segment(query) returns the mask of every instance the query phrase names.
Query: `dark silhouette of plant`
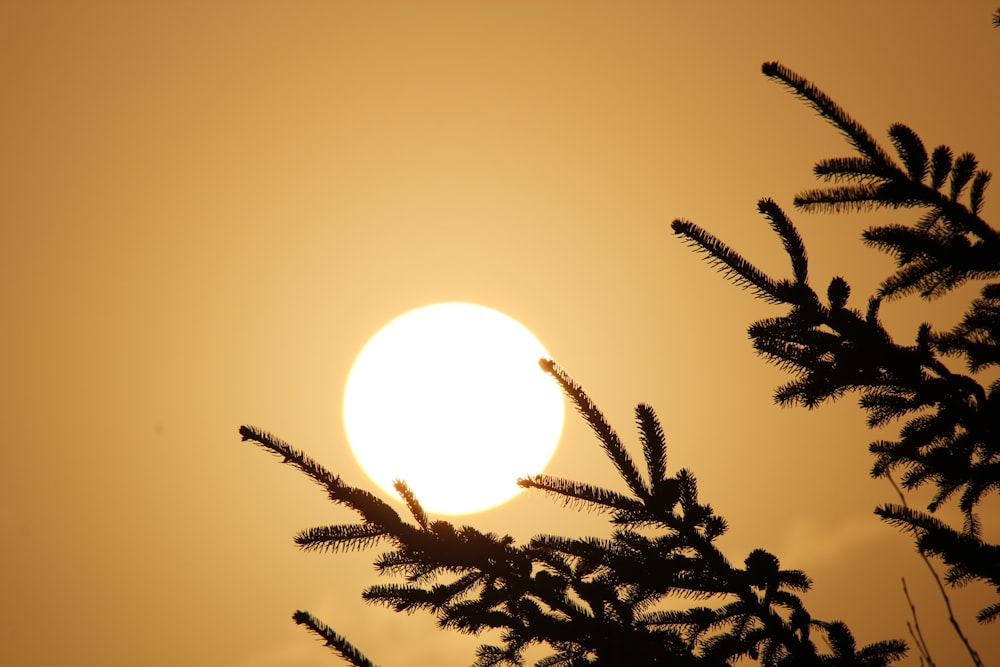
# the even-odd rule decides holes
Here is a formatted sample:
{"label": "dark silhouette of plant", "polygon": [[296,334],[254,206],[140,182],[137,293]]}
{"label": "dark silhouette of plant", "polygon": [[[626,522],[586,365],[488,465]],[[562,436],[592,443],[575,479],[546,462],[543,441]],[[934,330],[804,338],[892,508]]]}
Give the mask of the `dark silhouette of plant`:
{"label": "dark silhouette of plant", "polygon": [[[944,144],[928,152],[918,135],[906,125],[894,124],[887,131],[896,156],[892,157],[863,127],[809,81],[777,63],[765,63],[762,71],[802,98],[842,133],[857,155],[821,160],[813,172],[831,185],[798,194],[793,203],[802,210],[838,211],[880,208],[921,210],[922,214],[913,225],[891,224],[867,228],[862,236],[866,244],[894,256],[897,270],[885,279],[863,313],[847,306],[851,288],[841,276],[831,279],[823,299],[809,283],[806,250],[793,224],[777,204],[766,198],[757,205],[783,243],[792,263],[792,279],[774,279],[703,229],[686,220],[674,220],[672,229],[733,281],[767,302],[790,306],[786,315],[753,322],[748,332],[758,353],[792,374],[793,380],[777,389],[774,399],[781,404],[800,404],[810,408],[856,391],[872,428],[903,419],[898,441],[878,440],[869,446],[876,459],[870,474],[882,478],[901,470],[903,488],[911,490],[930,482],[937,490],[925,512],[900,504],[884,504],[875,510],[883,520],[912,534],[920,553],[939,557],[947,565],[946,580],[955,586],[979,579],[1000,592],[1000,546],[983,541],[978,508],[983,498],[1000,490],[1000,380],[984,388],[976,378],[1000,364],[1000,282],[987,283],[960,323],[949,331],[937,332],[927,323],[920,325],[912,345],[897,344],[878,317],[881,304],[916,292],[925,299],[937,298],[972,280],[996,280],[1000,275],[1000,234],[981,217],[985,189],[991,178],[970,152],[957,155]],[[933,513],[956,495],[965,523],[959,530],[948,525]],[[979,611],[979,621],[993,621],[1000,615],[1000,600]],[[964,361],[970,375],[952,371],[942,360],[949,355]]]}
{"label": "dark silhouette of plant", "polygon": [[[542,368],[552,375],[585,418],[628,489],[626,493],[547,475],[535,475],[518,480],[522,487],[544,491],[568,505],[607,513],[615,529],[609,538],[539,535],[523,546],[510,538],[443,521],[431,521],[404,481],[395,484],[410,513],[406,521],[392,507],[369,492],[346,483],[291,446],[253,427],[240,427],[241,436],[272,451],[319,483],[333,502],[353,510],[361,519],[355,523],[318,527],[299,532],[294,541],[305,550],[345,551],[388,543],[389,549],[374,562],[378,573],[401,576],[405,582],[370,586],[362,598],[404,613],[422,609],[434,614],[441,627],[474,634],[489,630],[499,632],[500,643],[481,645],[474,666],[521,665],[526,647],[542,644],[553,652],[535,664],[542,667],[596,665],[661,665],[724,666],[746,657],[768,666],[886,666],[905,654],[906,644],[898,640],[877,642],[859,649],[845,623],[814,620],[797,595],[810,587],[810,580],[800,571],[782,569],[776,556],[758,548],[745,557],[742,567],[732,565],[714,543],[726,530],[726,523],[709,505],[699,502],[695,476],[684,468],[669,476],[665,438],[653,409],[641,404],[635,409],[645,463],[643,474],[606,419],[581,388],[551,361],[541,360]],[[353,666],[373,664],[343,637],[303,610],[293,616]],[[667,605],[671,601],[698,600],[699,605],[677,609]],[[826,640],[822,650],[813,639]]]}
{"label": "dark silhouette of plant", "polygon": [[[625,492],[547,475],[525,476],[519,485],[545,492],[566,505],[606,513],[614,529],[609,538],[539,535],[527,542],[429,518],[403,480],[395,485],[409,512],[408,519],[369,491],[348,484],[296,449],[259,429],[243,425],[240,436],[278,455],[322,486],[332,501],[357,513],[356,522],[307,529],[294,539],[305,550],[342,551],[388,545],[375,562],[378,573],[399,577],[403,582],[369,586],[362,598],[403,613],[422,609],[435,615],[441,627],[475,635],[487,631],[500,641],[480,646],[474,666],[522,665],[526,648],[541,645],[551,650],[539,667],[598,665],[673,665],[724,666],[749,658],[767,666],[882,666],[901,658],[907,646],[899,640],[877,642],[859,649],[845,623],[813,619],[798,596],[811,585],[804,572],[782,569],[776,556],[757,548],[734,566],[715,544],[727,523],[698,498],[696,479],[689,470],[668,474],[665,437],[652,408],[640,404],[635,411],[644,460],[643,471],[581,387],[551,361],[540,363],[559,384],[589,425],[625,484]],[[778,63],[766,63],[762,70],[805,100],[842,133],[858,154],[819,162],[814,172],[832,185],[799,194],[794,205],[805,210],[919,209],[924,213],[915,224],[874,226],[863,233],[865,242],[894,256],[897,266],[862,312],[847,306],[851,289],[842,277],[833,278],[822,298],[809,283],[806,251],[796,228],[775,202],[765,198],[757,204],[791,258],[792,278],[775,280],[704,229],[685,220],[674,220],[673,229],[733,281],[767,302],[789,306],[788,314],[752,323],[749,332],[758,353],[790,372],[795,378],[776,391],[777,402],[811,407],[856,391],[872,428],[904,420],[898,440],[870,444],[875,460],[871,475],[889,478],[900,470],[905,490],[931,483],[937,490],[926,512],[910,508],[900,491],[900,502],[875,509],[885,521],[911,533],[922,556],[939,556],[947,566],[946,580],[954,585],[980,579],[1000,591],[1000,547],[983,541],[978,508],[983,498],[1000,490],[1000,379],[984,388],[976,378],[1000,363],[1000,282],[987,283],[958,326],[942,333],[922,324],[912,345],[897,344],[878,317],[882,303],[916,292],[926,299],[938,297],[971,280],[996,280],[1000,274],[1000,235],[980,216],[989,175],[969,152],[957,156],[945,145],[928,152],[914,131],[898,123],[889,128],[895,158],[816,86]],[[352,665],[373,664],[343,637],[304,610],[292,616]],[[956,496],[965,521],[959,530],[948,525],[933,513]],[[911,634],[929,663],[911,600]],[[954,372],[942,361],[949,355],[965,361],[969,374]],[[979,611],[981,622],[1000,617],[999,601]]]}

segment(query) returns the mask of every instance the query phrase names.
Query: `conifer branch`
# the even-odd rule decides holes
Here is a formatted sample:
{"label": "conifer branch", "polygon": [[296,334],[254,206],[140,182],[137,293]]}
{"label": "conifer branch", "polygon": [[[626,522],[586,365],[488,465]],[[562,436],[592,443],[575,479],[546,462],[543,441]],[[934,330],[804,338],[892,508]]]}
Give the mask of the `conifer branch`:
{"label": "conifer branch", "polygon": [[393,487],[403,500],[409,510],[419,526],[424,530],[428,530],[429,522],[428,517],[425,511],[415,495],[408,485],[402,480],[394,480]]}
{"label": "conifer branch", "polygon": [[686,243],[705,255],[709,265],[721,271],[725,277],[740,287],[749,289],[759,298],[773,304],[782,303],[783,299],[779,296],[780,288],[776,282],[720,240],[695,224],[685,220],[678,219],[673,221],[672,228],[675,234],[681,235]]}
{"label": "conifer branch", "polygon": [[799,284],[806,284],[808,280],[808,266],[806,250],[802,239],[794,225],[781,209],[772,199],[765,198],[758,201],[758,211],[766,216],[772,228],[781,239],[785,250],[791,260],[795,282]]}
{"label": "conifer branch", "polygon": [[876,508],[875,513],[888,523],[913,534],[919,552],[940,556],[948,567],[945,576],[946,581],[953,584],[966,582],[972,579],[980,579],[989,582],[995,587],[1000,587],[1000,547],[986,543],[981,539],[969,533],[955,531],[941,520],[929,514],[914,510],[904,505],[887,504]]}
{"label": "conifer branch", "polygon": [[244,441],[253,441],[283,458],[283,462],[290,464],[299,469],[326,489],[330,499],[355,511],[370,524],[388,529],[400,526],[402,522],[399,516],[392,507],[370,492],[343,483],[340,477],[332,474],[312,459],[287,443],[263,431],[251,426],[241,426],[239,431]]}
{"label": "conifer branch", "polygon": [[960,195],[971,180],[975,174],[978,162],[974,154],[966,152],[962,154],[956,159],[951,173],[950,194],[950,198],[952,202],[957,202]]}
{"label": "conifer branch", "polygon": [[813,171],[814,175],[825,181],[838,181],[845,180],[863,183],[881,180],[885,176],[884,171],[876,166],[873,162],[863,157],[849,156],[851,157],[831,158],[818,161],[814,166]]}
{"label": "conifer branch", "polygon": [[931,188],[936,191],[942,187],[951,171],[953,164],[953,155],[951,150],[948,146],[942,145],[938,145],[933,152],[931,160]]}
{"label": "conifer branch", "polygon": [[243,441],[252,441],[262,446],[283,459],[283,463],[288,463],[299,469],[327,490],[339,487],[341,483],[339,478],[328,471],[315,461],[302,452],[296,449],[287,443],[264,431],[252,426],[245,425],[240,427],[239,432]]}
{"label": "conifer branch", "polygon": [[877,208],[907,208],[921,205],[922,201],[912,192],[898,183],[889,181],[877,181],[809,190],[796,195],[793,200],[796,207],[808,211],[813,210],[836,213],[853,210],[867,211]]}
{"label": "conifer branch", "polygon": [[643,506],[640,502],[619,493],[610,490],[579,482],[543,474],[537,474],[518,479],[517,484],[523,488],[533,488],[541,490],[556,496],[562,501],[564,506],[573,506],[602,511],[631,510],[638,511]]}
{"label": "conifer branch", "polygon": [[[918,550],[918,554],[930,573],[942,598],[948,614],[949,623],[959,638],[976,667],[984,667],[977,651],[974,650],[955,616],[950,598],[934,565],[922,550]],[[906,588],[905,577],[903,583],[904,593],[909,604],[919,642],[916,642],[921,653],[927,660],[930,667],[934,667],[934,663],[927,649],[917,620],[915,608]],[[885,475],[892,486],[900,500],[902,506],[909,509],[906,497],[891,475]]]}
{"label": "conifer branch", "polygon": [[304,626],[322,639],[329,648],[337,653],[348,663],[357,667],[377,667],[345,638],[337,633],[306,611],[296,611],[292,619],[298,624]]}
{"label": "conifer branch", "polygon": [[882,169],[893,163],[891,159],[864,127],[847,114],[841,107],[809,81],[777,62],[767,62],[762,67],[763,74],[782,83],[798,96],[806,101],[823,117],[832,123],[863,156]]}
{"label": "conifer branch", "polygon": [[644,454],[646,460],[650,486],[651,490],[655,493],[658,484],[666,477],[666,448],[665,437],[660,423],[652,407],[645,404],[641,404],[636,407],[636,422],[639,427]]}
{"label": "conifer branch", "polygon": [[985,191],[987,186],[991,180],[991,173],[987,171],[978,171],[973,179],[969,197],[971,211],[977,218],[982,209]]}
{"label": "conifer branch", "polygon": [[928,174],[930,165],[927,152],[918,135],[910,128],[900,123],[893,123],[889,129],[889,136],[906,169],[909,179],[916,182],[922,182]]}
{"label": "conifer branch", "polygon": [[[958,230],[973,234],[989,245],[995,256],[1000,240],[1000,235],[979,217],[985,188],[990,179],[989,172],[978,171],[975,156],[966,152],[953,161],[951,150],[946,146],[937,146],[929,160],[922,142],[913,130],[898,122],[889,127],[889,136],[903,164],[901,169],[863,127],[810,82],[778,63],[764,63],[763,72],[787,86],[840,130],[862,157],[825,159],[814,166],[814,173],[825,180],[849,180],[854,184],[808,191],[795,197],[795,205],[802,208],[834,211],[851,210],[865,210],[877,207],[903,207],[924,206],[938,211]],[[973,184],[969,197],[969,208],[957,201],[971,180]],[[948,195],[938,192],[950,175],[951,181]],[[929,173],[930,185],[923,183]]]}
{"label": "conifer branch", "polygon": [[578,411],[586,420],[596,435],[607,455],[612,461],[631,491],[639,498],[648,497],[649,491],[645,486],[634,463],[615,432],[607,422],[604,416],[579,385],[572,380],[559,366],[549,359],[540,359],[539,364],[542,369],[556,379],[567,396],[572,400]]}
{"label": "conifer branch", "polygon": [[301,531],[294,538],[295,543],[307,551],[349,551],[369,548],[387,534],[384,529],[364,524],[347,524],[316,527]]}
{"label": "conifer branch", "polygon": [[[924,209],[920,219],[912,226],[894,224],[868,229],[863,236],[864,242],[894,257],[898,269],[883,281],[864,315],[847,307],[850,289],[843,277],[833,278],[827,290],[828,307],[821,304],[812,289],[800,283],[797,292],[755,271],[753,264],[691,222],[675,221],[673,230],[728,271],[727,277],[742,286],[752,286],[757,297],[774,304],[778,287],[782,302],[792,306],[788,315],[757,321],[748,329],[757,352],[794,376],[776,391],[775,401],[812,407],[857,391],[871,427],[902,420],[898,441],[877,441],[869,446],[876,459],[871,473],[877,477],[904,468],[903,485],[912,489],[929,482],[937,488],[928,510],[932,512],[954,497],[966,520],[961,532],[949,528],[929,515],[893,506],[878,509],[885,520],[912,533],[921,550],[940,555],[949,567],[948,579],[952,584],[979,578],[1000,592],[1000,574],[987,564],[989,558],[1000,560],[1000,546],[982,543],[977,505],[1000,490],[1000,380],[985,388],[974,378],[952,371],[938,356],[961,356],[973,373],[1000,364],[1000,287],[987,286],[958,326],[948,333],[934,333],[928,323],[919,328],[914,345],[897,344],[878,318],[882,302],[916,292],[928,299],[940,296],[971,280],[994,280],[1000,277],[1000,233],[979,217],[990,175],[970,152],[955,157],[951,149],[941,144],[929,153],[917,133],[899,122],[890,126],[888,134],[899,160],[898,164],[859,123],[810,82],[776,62],[763,65],[764,74],[779,81],[831,122],[858,152],[856,156],[821,160],[813,173],[834,185],[798,194],[794,204],[803,209],[854,210],[882,207]],[[792,222],[775,217],[781,210],[760,206],[785,244],[798,282],[804,283],[805,251],[788,234]],[[980,611],[980,619],[993,618],[992,606]],[[802,256],[801,267],[794,266],[794,257]]]}
{"label": "conifer branch", "polygon": [[[897,642],[877,642],[850,654],[822,655],[807,632],[813,621],[795,593],[809,589],[809,578],[797,570],[782,570],[776,557],[762,550],[754,550],[737,569],[713,543],[725,530],[725,521],[698,498],[697,480],[684,468],[669,478],[666,473],[666,446],[658,420],[650,407],[641,404],[635,412],[653,491],[632,497],[588,484],[541,475],[521,480],[522,486],[546,490],[570,502],[612,511],[616,526],[610,538],[538,536],[526,546],[514,546],[513,540],[440,521],[429,522],[405,483],[396,484],[419,526],[397,521],[370,522],[370,506],[351,493],[361,491],[327,477],[302,454],[257,433],[250,434],[289,456],[302,469],[331,483],[331,500],[362,511],[362,523],[314,528],[300,533],[296,540],[305,548],[336,549],[372,546],[373,541],[387,539],[394,547],[375,562],[378,572],[405,576],[406,583],[369,586],[361,596],[367,601],[408,613],[423,609],[436,615],[441,627],[474,634],[489,629],[502,631],[502,646],[480,646],[478,664],[517,664],[526,646],[545,643],[555,651],[540,664],[665,664],[727,665],[742,656],[756,656],[769,667],[787,659],[806,667],[878,667],[892,660]],[[613,431],[576,383],[551,362],[543,363],[573,394],[600,439],[610,441]],[[306,612],[297,612],[295,620],[311,629],[352,664],[371,664],[344,639]],[[723,604],[717,611],[699,607],[672,615],[649,611],[670,595],[682,599],[716,599]],[[619,475],[639,477],[633,466],[619,465]]]}

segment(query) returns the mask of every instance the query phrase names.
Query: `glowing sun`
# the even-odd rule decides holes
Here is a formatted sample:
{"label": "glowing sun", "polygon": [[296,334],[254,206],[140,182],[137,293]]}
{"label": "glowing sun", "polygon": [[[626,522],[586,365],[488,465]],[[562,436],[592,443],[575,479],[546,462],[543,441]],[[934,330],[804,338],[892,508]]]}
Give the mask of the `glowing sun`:
{"label": "glowing sun", "polygon": [[563,400],[558,385],[538,367],[538,360],[549,355],[532,333],[514,319],[488,308],[464,303],[442,303],[413,310],[391,321],[373,336],[358,355],[348,377],[342,411],[349,443],[360,465],[378,486],[398,497],[391,485],[395,479],[405,480],[426,510],[446,514],[463,514],[483,510],[505,502],[519,493],[518,476],[541,472],[553,454],[561,432],[564,415]]}

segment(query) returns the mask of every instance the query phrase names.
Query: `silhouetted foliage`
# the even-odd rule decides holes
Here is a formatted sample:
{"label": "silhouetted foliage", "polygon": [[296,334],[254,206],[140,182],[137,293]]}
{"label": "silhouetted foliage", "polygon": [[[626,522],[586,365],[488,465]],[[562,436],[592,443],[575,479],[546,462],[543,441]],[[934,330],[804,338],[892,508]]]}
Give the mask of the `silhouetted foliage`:
{"label": "silhouetted foliage", "polygon": [[[937,490],[925,513],[892,503],[875,509],[884,520],[911,533],[921,553],[939,556],[948,567],[945,580],[956,585],[980,579],[1000,593],[1000,547],[983,542],[977,505],[1000,489],[1000,380],[984,388],[974,376],[1000,364],[1000,282],[987,283],[960,323],[950,331],[936,332],[929,323],[921,324],[911,345],[897,343],[878,318],[881,304],[916,292],[925,299],[937,298],[972,280],[996,280],[1000,275],[1000,234],[981,217],[984,193],[991,177],[970,152],[958,155],[942,144],[929,153],[918,135],[904,124],[893,124],[887,131],[898,162],[855,120],[807,80],[777,63],[766,63],[762,72],[790,89],[836,127],[856,151],[856,155],[818,161],[813,172],[830,185],[798,194],[793,203],[802,210],[916,209],[922,212],[916,223],[873,226],[862,233],[863,242],[894,257],[897,269],[870,298],[864,312],[847,307],[851,288],[841,276],[831,279],[824,301],[808,282],[806,253],[794,226],[775,202],[764,198],[757,207],[780,237],[791,260],[793,278],[779,280],[767,275],[705,230],[685,220],[674,220],[673,229],[733,281],[767,302],[790,306],[786,315],[753,322],[748,332],[758,353],[789,372],[794,378],[775,392],[776,402],[814,407],[824,401],[857,391],[871,428],[904,419],[898,441],[878,440],[869,446],[876,459],[871,474],[877,478],[901,470],[903,487],[911,490],[931,482]],[[932,514],[955,495],[965,520],[959,531]],[[960,357],[972,376],[952,371],[941,358]],[[994,621],[1000,614],[1000,601],[981,610],[979,620]]]}
{"label": "silhouetted foliage", "polygon": [[[551,361],[541,360],[542,368],[556,379],[597,436],[598,441],[628,488],[628,494],[546,474],[519,479],[521,487],[544,491],[567,505],[606,513],[615,528],[610,538],[540,535],[520,546],[511,538],[444,521],[430,521],[415,496],[402,480],[394,484],[410,512],[412,523],[368,491],[348,485],[295,448],[254,427],[240,427],[241,436],[277,454],[321,485],[332,501],[356,512],[358,523],[318,527],[299,532],[294,541],[305,550],[345,551],[387,543],[389,547],[374,563],[379,574],[396,575],[405,582],[371,586],[363,592],[363,599],[404,613],[423,609],[435,615],[440,627],[475,634],[490,630],[499,632],[500,643],[481,645],[474,666],[521,665],[527,647],[542,644],[553,650],[538,666],[627,665],[725,666],[745,657],[766,665],[845,665],[875,667],[889,664],[906,653],[902,640],[877,642],[859,649],[844,622],[813,619],[797,594],[808,590],[811,582],[802,571],[782,569],[777,557],[759,548],[751,552],[735,567],[714,543],[727,529],[724,519],[699,500],[696,479],[688,469],[667,473],[667,451],[662,427],[651,407],[640,404],[635,411],[644,459],[643,473],[601,412],[579,386]],[[297,611],[293,620],[309,629],[349,663],[358,666],[373,664],[343,637],[305,611]],[[699,600],[696,606],[675,609],[665,602]]]}
{"label": "silhouetted foliage", "polygon": [[[597,665],[729,665],[748,659],[767,666],[878,666],[891,664],[907,651],[902,640],[881,641],[859,648],[844,622],[813,619],[799,596],[811,586],[804,572],[782,569],[777,556],[755,548],[735,566],[715,543],[727,528],[725,520],[699,499],[696,479],[689,470],[668,471],[665,434],[652,408],[640,404],[635,411],[643,458],[641,467],[582,388],[550,360],[541,360],[542,368],[556,380],[590,426],[624,483],[627,493],[540,473],[518,480],[523,488],[539,490],[568,506],[602,512],[614,527],[610,538],[539,535],[527,542],[429,518],[404,481],[395,482],[409,519],[372,493],[346,483],[295,448],[258,429],[243,425],[240,436],[278,455],[317,482],[333,502],[355,512],[356,522],[305,529],[294,540],[304,550],[338,551],[387,546],[374,563],[379,574],[398,577],[398,582],[367,587],[362,598],[400,612],[428,611],[443,628],[498,638],[480,646],[474,666],[522,665],[526,648],[541,645],[551,652],[535,664],[543,667]],[[914,130],[897,123],[888,130],[895,157],[812,83],[776,63],[766,63],[763,72],[789,88],[839,129],[858,154],[819,162],[814,173],[832,185],[799,194],[794,205],[805,210],[920,209],[924,213],[915,224],[873,227],[862,234],[866,243],[893,255],[898,265],[861,312],[848,306],[852,290],[842,276],[831,279],[823,299],[809,283],[806,249],[793,223],[772,199],[757,204],[791,259],[792,278],[774,279],[700,226],[679,219],[672,228],[731,280],[767,302],[788,306],[788,314],[755,322],[748,331],[759,354],[792,373],[793,380],[776,391],[778,403],[811,406],[857,391],[871,427],[905,419],[898,440],[873,442],[874,477],[902,470],[905,489],[932,483],[938,490],[926,513],[890,503],[875,510],[885,521],[913,534],[920,552],[942,558],[951,584],[981,579],[1000,591],[1000,548],[982,540],[977,505],[1000,488],[998,381],[986,389],[972,376],[954,372],[941,360],[948,355],[964,359],[972,375],[1000,364],[1000,282],[987,285],[959,325],[944,333],[922,324],[912,345],[898,345],[879,319],[881,303],[916,292],[930,300],[966,282],[1000,277],[1000,235],[980,217],[989,176],[969,152],[957,156],[945,145],[928,152]],[[293,616],[352,666],[373,664],[343,637],[304,610]],[[966,521],[959,531],[932,514],[955,494]],[[983,622],[1000,617],[999,602],[980,611]]]}

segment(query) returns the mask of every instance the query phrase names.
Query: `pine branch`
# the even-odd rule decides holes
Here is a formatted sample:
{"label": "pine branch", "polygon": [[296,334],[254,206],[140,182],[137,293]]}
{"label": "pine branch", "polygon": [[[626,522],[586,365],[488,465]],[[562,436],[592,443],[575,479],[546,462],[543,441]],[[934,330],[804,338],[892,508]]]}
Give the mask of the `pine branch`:
{"label": "pine branch", "polygon": [[568,397],[572,400],[578,411],[586,420],[598,438],[605,452],[612,461],[623,479],[635,495],[640,498],[648,497],[650,492],[645,486],[634,463],[615,432],[607,422],[604,416],[579,385],[572,380],[559,366],[549,359],[541,359],[538,364],[544,371],[554,377]]}
{"label": "pine branch", "polygon": [[723,242],[695,224],[685,220],[678,219],[673,221],[672,228],[675,234],[681,235],[686,243],[705,255],[709,265],[721,271],[725,277],[741,288],[749,289],[759,298],[769,303],[776,304],[785,302],[780,285],[769,277]]}
{"label": "pine branch", "polygon": [[287,443],[263,431],[251,426],[241,426],[239,430],[242,440],[255,442],[283,458],[283,462],[290,464],[299,469],[325,488],[331,500],[352,509],[373,525],[384,527],[388,530],[401,524],[401,519],[392,507],[371,493],[358,488],[344,484],[338,476],[332,474],[312,459]]}
{"label": "pine branch", "polygon": [[377,667],[342,636],[337,633],[306,611],[296,611],[292,618],[296,623],[304,626],[324,640],[326,646],[337,653],[346,661],[356,667]]}
{"label": "pine branch", "polygon": [[1000,593],[1000,546],[989,544],[969,533],[959,533],[932,515],[914,510],[906,506],[889,504],[877,507],[875,513],[888,523],[909,532],[915,536],[918,549],[929,554],[939,555],[948,567],[945,579],[952,583],[978,578],[991,583],[996,590]]}
{"label": "pine branch", "polygon": [[350,524],[315,527],[302,531],[295,536],[294,542],[306,551],[349,551],[369,548],[386,535],[386,531],[381,528],[364,524]]}
{"label": "pine branch", "polygon": [[970,372],[977,372],[991,366],[1000,365],[1000,284],[992,284],[984,287],[981,292],[981,297],[974,300],[960,323],[947,333],[934,336],[932,340],[934,347],[942,353],[948,355],[964,355]]}
{"label": "pine branch", "polygon": [[[976,667],[984,667],[977,651],[974,650],[954,614],[950,598],[934,565],[923,551],[918,550],[919,555],[926,566],[935,582],[946,608],[951,626],[965,647],[967,652]],[[915,609],[906,587],[905,577],[903,583],[904,593],[909,604],[917,634],[919,638],[918,648],[926,659],[930,667],[934,667],[934,663],[927,649],[917,621]],[[910,509],[906,497],[891,475],[885,475],[897,494],[903,507]]]}
{"label": "pine branch", "polygon": [[522,667],[522,664],[519,652],[515,653],[500,647],[489,645],[482,645],[477,651],[477,659],[472,667],[496,667],[502,665],[509,665],[513,667]]}
{"label": "pine branch", "polygon": [[645,404],[639,404],[635,410],[637,426],[639,426],[641,439],[649,477],[650,489],[655,493],[659,484],[666,477],[666,446],[664,434],[660,423],[652,407]]}
{"label": "pine branch", "polygon": [[824,181],[852,181],[861,183],[884,180],[888,175],[884,170],[867,158],[851,156],[840,158],[832,158],[821,160],[814,165],[813,174]]}
{"label": "pine branch", "polygon": [[893,123],[889,129],[889,135],[896,150],[906,168],[909,178],[916,182],[922,182],[928,174],[930,165],[927,152],[918,135],[910,128],[900,123]]}
{"label": "pine branch", "polygon": [[892,181],[877,181],[809,190],[796,195],[794,199],[794,206],[807,211],[813,210],[836,213],[853,210],[869,210],[886,207],[895,209],[919,206],[923,203],[916,193],[904,186]]}
{"label": "pine branch", "polygon": [[[730,280],[765,301],[790,304],[788,315],[754,322],[749,331],[757,352],[794,376],[777,390],[774,399],[781,404],[797,403],[810,408],[857,390],[871,427],[906,417],[898,442],[878,441],[869,446],[876,459],[871,473],[877,477],[902,467],[904,487],[915,488],[929,481],[937,487],[929,511],[956,497],[966,521],[962,534],[934,521],[933,516],[891,508],[879,508],[883,518],[911,532],[920,547],[943,555],[951,584],[978,578],[994,585],[1000,594],[1000,572],[987,561],[999,547],[976,542],[980,529],[976,506],[1000,489],[1000,379],[986,391],[975,379],[952,371],[938,355],[961,355],[973,372],[1000,364],[1000,288],[987,287],[959,325],[946,334],[933,333],[929,324],[920,325],[914,345],[897,344],[878,318],[883,301],[915,292],[928,299],[940,296],[969,281],[1000,278],[1000,233],[979,217],[990,177],[970,152],[955,157],[950,147],[939,145],[929,154],[917,132],[900,123],[891,125],[888,134],[899,160],[898,164],[859,123],[810,82],[777,63],[766,63],[762,69],[807,102],[845,136],[859,155],[818,161],[813,173],[834,185],[799,194],[794,204],[805,209],[858,210],[879,207],[924,209],[919,220],[912,226],[894,224],[866,230],[864,242],[895,257],[897,270],[883,281],[878,293],[870,298],[867,315],[846,307],[851,290],[844,278],[833,278],[827,290],[828,308],[805,283],[806,253],[791,223],[769,199],[758,208],[767,215],[793,261],[794,282],[772,280],[741,255],[692,222],[677,220],[672,229],[723,271]],[[983,610],[980,618],[993,618],[993,611]]]}
{"label": "pine branch", "polygon": [[985,191],[987,186],[991,180],[991,173],[986,171],[978,171],[975,176],[972,183],[969,196],[971,213],[978,216],[982,209]]}
{"label": "pine branch", "polygon": [[457,622],[458,617],[447,611],[446,606],[456,604],[456,599],[467,593],[472,586],[481,581],[482,577],[481,573],[469,573],[451,582],[432,585],[429,589],[419,585],[404,585],[392,584],[371,586],[363,592],[362,597],[367,601],[388,606],[397,612],[412,613],[421,609],[433,612],[442,612],[441,621]]}
{"label": "pine branch", "polygon": [[[527,547],[514,546],[513,539],[429,519],[403,482],[396,485],[418,525],[405,524],[393,511],[387,520],[363,490],[346,485],[290,446],[250,428],[245,433],[322,482],[333,500],[362,514],[361,523],[314,528],[300,533],[296,540],[305,548],[334,550],[369,546],[384,538],[394,547],[375,562],[379,572],[405,576],[406,583],[370,586],[361,595],[368,602],[387,605],[399,612],[428,611],[437,616],[440,627],[475,634],[487,629],[501,630],[502,646],[481,646],[478,664],[518,664],[526,646],[548,644],[555,652],[544,661],[551,664],[681,664],[722,667],[743,656],[759,656],[763,664],[778,667],[778,662],[813,667],[839,666],[878,667],[892,660],[894,642],[877,643],[841,657],[820,654],[809,635],[811,619],[796,594],[811,584],[803,572],[782,569],[776,557],[758,548],[744,560],[744,568],[733,567],[713,541],[725,531],[725,521],[699,499],[696,478],[684,468],[666,477],[666,446],[661,427],[652,409],[640,404],[635,413],[649,473],[649,491],[610,425],[576,383],[550,361],[541,362],[575,402],[634,494],[630,496],[580,482],[541,475],[521,480],[522,486],[547,490],[574,504],[611,510],[616,528],[609,539],[538,536]],[[662,616],[648,615],[669,596],[693,600],[712,599],[722,604],[718,611],[675,617],[687,639]],[[294,616],[352,664],[371,664],[347,641],[304,611]]]}
{"label": "pine branch", "polygon": [[951,150],[948,146],[942,145],[938,145],[933,152],[931,160],[931,187],[936,191],[940,189],[946,180],[951,171],[953,164],[953,155]]}
{"label": "pine branch", "polygon": [[950,198],[952,202],[957,202],[960,195],[975,174],[978,163],[974,154],[966,152],[962,154],[956,159],[951,173],[950,194]]}
{"label": "pine branch", "polygon": [[942,235],[928,233],[905,225],[892,224],[867,229],[863,233],[862,238],[866,244],[894,256],[897,267],[902,267],[921,258],[929,258],[946,253],[948,238]]}
{"label": "pine branch", "polygon": [[534,488],[544,491],[560,498],[565,506],[573,506],[602,511],[619,511],[624,510],[641,511],[643,504],[629,497],[610,490],[579,482],[543,474],[538,474],[518,479],[518,485],[524,488]]}
{"label": "pine branch", "polygon": [[806,101],[823,117],[832,123],[863,156],[876,165],[892,165],[892,160],[867,131],[830,98],[809,81],[777,62],[767,62],[762,67],[762,71],[765,75],[782,83],[798,96]]}
{"label": "pine branch", "polygon": [[758,201],[758,211],[767,217],[772,228],[780,237],[786,252],[791,260],[795,282],[799,284],[807,284],[808,265],[806,250],[800,235],[791,221],[773,200],[765,198]]}
{"label": "pine branch", "polygon": [[252,441],[260,445],[277,455],[283,458],[283,463],[288,463],[298,468],[319,484],[328,490],[342,486],[339,478],[328,471],[315,461],[302,452],[296,449],[287,443],[264,431],[252,426],[244,425],[240,427],[239,432],[243,441]]}
{"label": "pine branch", "polygon": [[[815,166],[814,173],[824,179],[855,181],[853,185],[808,191],[797,196],[795,206],[832,211],[867,209],[887,206],[892,208],[923,206],[938,210],[955,225],[987,242],[995,254],[1000,241],[1000,234],[977,216],[982,206],[983,192],[990,177],[988,172],[977,171],[975,155],[966,152],[953,162],[951,150],[946,146],[938,146],[928,160],[925,148],[916,133],[906,126],[898,123],[890,126],[889,135],[906,169],[901,169],[862,126],[809,81],[776,62],[768,62],[761,67],[764,74],[779,81],[808,103],[822,116],[831,122],[860,153],[862,157],[842,158],[822,161]],[[959,196],[974,178],[969,209],[958,202]],[[951,177],[949,197],[938,192],[950,173]],[[923,184],[928,172],[931,176],[930,185]]]}
{"label": "pine branch", "polygon": [[409,510],[419,526],[424,530],[428,530],[429,523],[427,514],[413,492],[403,480],[394,480],[393,487],[403,500]]}

